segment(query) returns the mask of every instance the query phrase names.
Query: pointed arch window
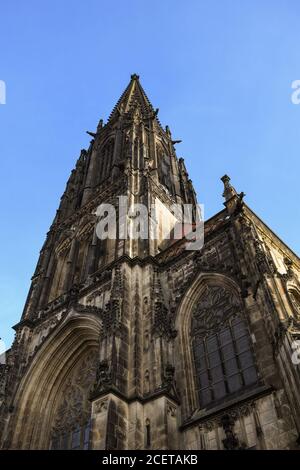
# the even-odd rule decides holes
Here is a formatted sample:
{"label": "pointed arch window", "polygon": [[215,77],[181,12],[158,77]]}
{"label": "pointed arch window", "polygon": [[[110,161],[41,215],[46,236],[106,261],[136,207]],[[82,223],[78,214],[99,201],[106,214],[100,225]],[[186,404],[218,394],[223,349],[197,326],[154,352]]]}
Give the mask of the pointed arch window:
{"label": "pointed arch window", "polygon": [[299,319],[300,317],[300,293],[295,289],[290,289],[289,292],[290,297],[292,305],[293,305],[294,311],[296,315],[297,319]]}
{"label": "pointed arch window", "polygon": [[114,138],[110,138],[104,145],[101,151],[100,160],[100,168],[99,173],[100,181],[102,181],[107,178],[110,174],[110,169],[112,165],[113,161],[114,145]]}
{"label": "pointed arch window", "polygon": [[170,157],[167,153],[162,147],[158,146],[157,150],[159,169],[159,179],[162,185],[163,185],[172,193],[173,193],[172,172],[171,161]]}
{"label": "pointed arch window", "polygon": [[220,286],[207,286],[193,313],[192,322],[192,342],[196,376],[197,390],[201,407],[207,407],[215,404],[226,397],[234,394],[257,383],[258,377],[252,347],[252,343],[246,322],[241,313],[238,301],[232,293]]}

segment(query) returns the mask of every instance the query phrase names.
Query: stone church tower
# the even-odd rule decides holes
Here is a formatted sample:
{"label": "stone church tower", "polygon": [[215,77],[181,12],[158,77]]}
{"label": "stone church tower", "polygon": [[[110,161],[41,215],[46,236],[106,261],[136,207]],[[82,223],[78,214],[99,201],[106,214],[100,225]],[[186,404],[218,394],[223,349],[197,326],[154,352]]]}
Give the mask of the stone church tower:
{"label": "stone church tower", "polygon": [[[204,247],[200,250],[186,250],[187,239],[166,239],[161,228],[163,222],[177,220],[171,208],[175,204],[196,206],[196,196],[183,159],[176,156],[173,139],[169,127],[163,128],[136,75],[132,75],[130,82],[105,124],[100,122],[87,150],[82,150],[68,181],[57,212],[41,251],[21,320],[15,327],[16,335],[5,364],[0,365],[0,447],[12,449],[239,449],[289,449],[298,447],[300,427],[300,381],[299,358],[296,341],[300,334],[300,262],[298,257],[273,233],[243,201],[244,195],[236,192],[227,175],[223,176],[225,208],[204,223]],[[127,196],[129,203],[144,204],[150,218],[153,203],[159,208],[154,219],[160,236],[142,239],[122,238],[118,227],[115,239],[100,239],[97,234],[97,208],[102,204],[112,204],[120,216],[120,196]],[[135,218],[136,214],[128,212],[122,223]]]}

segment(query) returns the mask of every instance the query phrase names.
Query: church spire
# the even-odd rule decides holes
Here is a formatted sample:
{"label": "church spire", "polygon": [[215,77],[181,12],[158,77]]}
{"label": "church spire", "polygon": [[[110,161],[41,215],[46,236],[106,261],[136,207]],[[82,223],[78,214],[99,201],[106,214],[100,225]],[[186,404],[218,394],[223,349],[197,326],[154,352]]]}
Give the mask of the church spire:
{"label": "church spire", "polygon": [[[133,74],[129,83],[113,110],[106,124],[100,119],[96,132],[89,132],[92,138],[88,150],[82,150],[68,181],[57,214],[49,232],[39,263],[33,286],[24,315],[29,318],[32,312],[37,311],[56,298],[67,293],[74,285],[84,283],[90,275],[123,255],[142,258],[149,256],[156,256],[163,246],[164,240],[164,221],[168,221],[171,234],[177,219],[173,209],[174,204],[196,206],[196,195],[182,158],[178,159],[174,145],[180,141],[173,140],[169,127],[163,129],[157,118],[158,110],[154,109],[140,83],[138,75]],[[128,207],[134,207],[137,203],[147,209],[145,223],[150,231],[154,223],[159,236],[153,237],[99,240],[95,229],[95,212],[100,204],[112,204],[119,214],[119,199],[122,195],[127,197]]]}

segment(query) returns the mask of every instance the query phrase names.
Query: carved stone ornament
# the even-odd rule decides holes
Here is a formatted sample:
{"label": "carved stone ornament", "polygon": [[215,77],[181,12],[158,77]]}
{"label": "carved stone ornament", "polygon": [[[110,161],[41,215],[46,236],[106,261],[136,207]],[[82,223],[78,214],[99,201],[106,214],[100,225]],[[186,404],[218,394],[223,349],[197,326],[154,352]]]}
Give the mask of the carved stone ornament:
{"label": "carved stone ornament", "polygon": [[105,391],[111,388],[112,384],[112,375],[110,369],[109,364],[107,360],[102,360],[98,365],[98,366],[96,374],[96,381],[94,385],[91,389],[90,399],[91,398],[92,398],[103,391]]}
{"label": "carved stone ornament", "polygon": [[300,320],[292,317],[289,317],[287,320],[279,322],[279,323],[276,330],[275,331],[274,337],[272,345],[273,347],[274,354],[277,354],[285,339],[288,332],[294,339],[298,339],[300,335]]}
{"label": "carved stone ornament", "polygon": [[109,301],[105,306],[102,312],[102,327],[101,336],[106,337],[112,334],[118,334],[121,332],[122,318],[122,312],[123,300],[122,296],[123,284],[123,279],[122,272],[118,266],[115,270],[115,274],[112,281],[111,290],[111,297]]}
{"label": "carved stone ornament", "polygon": [[176,406],[169,402],[167,402],[167,414],[171,416],[172,417],[176,417]]}
{"label": "carved stone ornament", "polygon": [[97,401],[95,404],[95,412],[100,414],[106,411],[107,411],[109,402],[107,397],[105,399]]}
{"label": "carved stone ornament", "polygon": [[212,419],[205,420],[201,423],[201,427],[207,431],[211,431],[219,427],[223,427],[223,424],[227,422],[227,419],[230,419],[233,423],[237,420],[244,417],[251,415],[255,410],[255,402],[251,400],[248,401],[240,406],[236,406],[228,410],[217,415]]}
{"label": "carved stone ornament", "polygon": [[240,445],[239,441],[235,433],[234,432],[234,427],[235,421],[230,415],[226,414],[227,415],[223,415],[221,422],[226,438],[222,440],[225,449],[228,450],[236,450],[241,448]]}
{"label": "carved stone ornament", "polygon": [[4,364],[0,364],[0,400],[1,400],[5,398],[5,389],[7,373],[9,368],[8,365]]}
{"label": "carved stone ornament", "polygon": [[166,306],[161,283],[159,271],[156,270],[154,273],[154,279],[152,291],[153,313],[154,313],[152,333],[161,336],[163,336],[169,340],[176,337],[176,332],[174,329],[174,319],[173,312],[170,307],[171,306]]}
{"label": "carved stone ornament", "polygon": [[154,306],[154,325],[153,332],[154,332],[162,336],[164,336],[168,339],[174,339],[178,333],[174,328],[174,318],[172,315],[172,313],[161,301],[157,300]]}
{"label": "carved stone ornament", "polygon": [[277,273],[277,269],[271,255],[264,250],[260,241],[257,237],[254,241],[255,255],[255,260],[257,264],[259,270],[262,274],[266,274],[273,275]]}
{"label": "carved stone ornament", "polygon": [[95,306],[87,305],[85,305],[77,303],[74,308],[76,312],[81,313],[85,313],[97,315],[97,316],[102,317],[103,311],[102,309]]}
{"label": "carved stone ornament", "polygon": [[284,263],[286,267],[286,273],[282,274],[280,274],[280,277],[287,282],[288,281],[290,281],[294,279],[295,275],[293,268],[293,263],[289,258],[285,257],[284,259]]}
{"label": "carved stone ornament", "polygon": [[175,367],[170,364],[167,364],[165,368],[163,382],[162,386],[168,390],[175,386],[174,378],[175,372]]}

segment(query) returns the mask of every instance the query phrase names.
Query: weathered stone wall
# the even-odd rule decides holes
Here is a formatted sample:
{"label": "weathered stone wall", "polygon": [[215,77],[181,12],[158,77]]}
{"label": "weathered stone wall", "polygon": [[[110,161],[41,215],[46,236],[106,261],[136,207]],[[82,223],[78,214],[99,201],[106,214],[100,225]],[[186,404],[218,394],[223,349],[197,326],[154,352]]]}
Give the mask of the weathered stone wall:
{"label": "weathered stone wall", "polygon": [[[268,449],[289,449],[296,448],[296,440],[298,435],[288,407],[282,403],[280,405],[282,412],[284,409],[287,414],[284,416],[280,410],[277,411],[272,394],[257,400],[249,406],[246,406],[242,409],[237,408],[235,420],[234,431],[241,445],[241,448],[253,448],[257,450]],[[218,419],[213,419],[202,423],[189,429],[184,432],[184,443],[186,449],[224,450],[224,439],[226,439],[226,435],[222,426],[218,425]]]}

